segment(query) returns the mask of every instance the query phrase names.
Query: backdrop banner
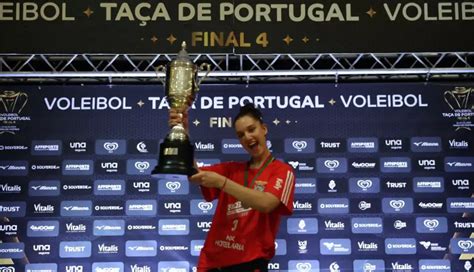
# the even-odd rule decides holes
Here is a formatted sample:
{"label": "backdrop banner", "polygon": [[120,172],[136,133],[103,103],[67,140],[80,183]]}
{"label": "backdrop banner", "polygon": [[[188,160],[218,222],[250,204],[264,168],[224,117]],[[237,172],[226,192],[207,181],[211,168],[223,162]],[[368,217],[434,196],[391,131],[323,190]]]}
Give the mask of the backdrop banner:
{"label": "backdrop banner", "polygon": [[433,1],[416,0],[408,1],[384,0],[380,1],[358,0],[333,1],[329,0],[298,0],[289,2],[281,0],[237,0],[233,1],[199,0],[174,1],[168,0],[135,1],[99,0],[66,1],[62,0],[36,1],[3,0],[0,4],[0,53],[150,53],[176,53],[182,40],[190,45],[190,52],[209,53],[351,53],[404,52],[451,52],[472,51],[473,38],[471,31],[474,27],[474,4],[473,0]]}
{"label": "backdrop banner", "polygon": [[[474,83],[445,83],[272,84],[228,85],[202,85],[193,107],[189,109],[191,138],[199,166],[232,160],[248,160],[231,126],[233,117],[241,105],[251,102],[261,109],[269,131],[267,144],[274,156],[292,166],[296,176],[294,214],[283,219],[276,242],[276,255],[269,266],[272,271],[414,271],[426,272],[471,271],[474,248],[473,192],[474,176]],[[198,188],[181,175],[157,181],[151,179],[150,172],[157,164],[159,144],[168,132],[168,107],[162,86],[144,85],[58,85],[52,86],[0,86],[0,271],[193,271],[210,225],[216,202],[204,202]]]}

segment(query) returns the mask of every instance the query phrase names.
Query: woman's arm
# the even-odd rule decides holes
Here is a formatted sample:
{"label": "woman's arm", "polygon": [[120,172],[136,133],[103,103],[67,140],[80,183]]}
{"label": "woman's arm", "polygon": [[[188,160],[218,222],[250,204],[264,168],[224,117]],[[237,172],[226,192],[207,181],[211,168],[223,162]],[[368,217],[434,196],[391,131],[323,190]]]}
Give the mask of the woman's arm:
{"label": "woman's arm", "polygon": [[200,171],[200,172],[190,177],[190,181],[195,182],[202,186],[209,188],[217,188],[231,195],[242,202],[243,206],[252,208],[263,213],[269,213],[279,206],[281,202],[275,195],[267,192],[263,192],[245,187],[217,173],[210,171]]}

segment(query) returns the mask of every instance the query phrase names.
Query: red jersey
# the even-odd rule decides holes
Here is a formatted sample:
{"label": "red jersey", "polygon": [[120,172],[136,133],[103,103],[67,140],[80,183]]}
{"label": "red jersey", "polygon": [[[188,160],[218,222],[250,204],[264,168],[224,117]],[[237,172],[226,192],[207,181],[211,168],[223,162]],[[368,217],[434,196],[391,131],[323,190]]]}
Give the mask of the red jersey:
{"label": "red jersey", "polygon": [[[198,271],[204,271],[208,269],[228,266],[251,261],[258,258],[264,258],[270,260],[275,254],[275,239],[279,228],[281,215],[292,215],[293,205],[294,183],[295,179],[292,168],[285,163],[274,159],[260,174],[252,185],[254,189],[273,194],[280,200],[281,204],[270,213],[263,213],[248,207],[244,207],[241,202],[232,196],[217,189],[201,187],[202,192],[206,201],[211,201],[218,198],[218,202],[210,230],[199,258]],[[225,162],[200,169],[216,172],[241,185],[245,185],[244,177],[247,166],[247,162]],[[260,169],[248,169],[248,185],[252,181]]]}

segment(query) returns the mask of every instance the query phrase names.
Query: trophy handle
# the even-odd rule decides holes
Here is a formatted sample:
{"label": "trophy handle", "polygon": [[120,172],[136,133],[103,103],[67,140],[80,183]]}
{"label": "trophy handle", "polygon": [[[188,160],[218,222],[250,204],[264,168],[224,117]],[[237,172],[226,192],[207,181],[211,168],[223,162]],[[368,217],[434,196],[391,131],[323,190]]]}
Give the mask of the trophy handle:
{"label": "trophy handle", "polygon": [[207,70],[204,76],[196,83],[195,84],[196,89],[199,89],[199,87],[202,81],[203,80],[207,77],[211,70],[211,65],[207,63],[203,63],[199,66],[199,70],[205,70],[202,68],[206,67],[206,71]]}
{"label": "trophy handle", "polygon": [[[166,78],[166,66],[162,65],[158,65],[160,66],[157,66],[155,70],[157,77],[162,83],[164,85],[166,85],[166,81],[162,78]],[[160,72],[165,73],[165,77],[161,77],[159,74]]]}

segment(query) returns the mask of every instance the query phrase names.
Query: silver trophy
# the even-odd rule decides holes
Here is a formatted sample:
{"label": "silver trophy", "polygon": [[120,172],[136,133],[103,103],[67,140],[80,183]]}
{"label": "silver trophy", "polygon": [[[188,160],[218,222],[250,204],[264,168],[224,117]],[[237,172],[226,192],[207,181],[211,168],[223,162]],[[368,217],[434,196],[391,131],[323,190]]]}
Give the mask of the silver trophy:
{"label": "silver trophy", "polygon": [[[176,59],[167,64],[166,67],[161,66],[157,68],[157,71],[166,71],[166,80],[164,81],[166,98],[171,108],[175,110],[179,113],[184,113],[192,105],[198,91],[201,81],[207,76],[210,71],[210,65],[205,63],[199,67],[191,61],[186,50],[186,43],[182,42],[182,48],[178,54]],[[194,150],[189,137],[181,123],[172,127],[165,139],[160,145],[160,150],[158,164],[152,172],[152,175],[167,174],[174,174],[193,175],[197,171],[194,167]],[[198,82],[198,71],[203,69],[206,67],[206,74]]]}

